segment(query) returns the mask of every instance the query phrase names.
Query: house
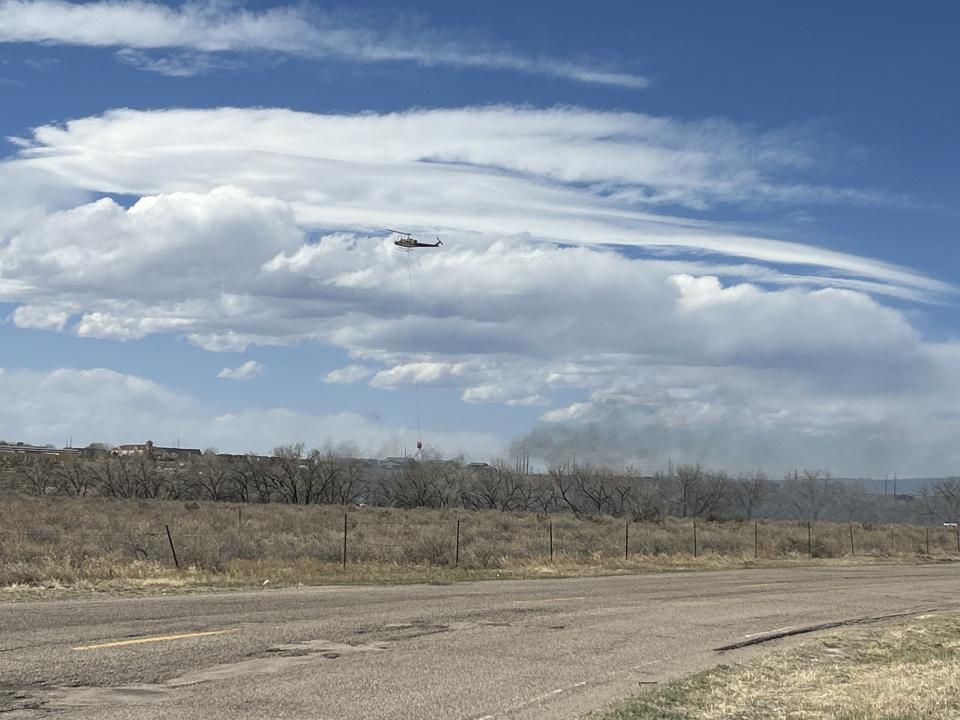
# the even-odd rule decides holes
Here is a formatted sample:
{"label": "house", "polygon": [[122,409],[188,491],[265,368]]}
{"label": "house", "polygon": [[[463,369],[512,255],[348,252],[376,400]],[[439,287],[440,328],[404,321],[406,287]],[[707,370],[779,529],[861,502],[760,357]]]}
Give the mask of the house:
{"label": "house", "polygon": [[389,457],[385,458],[380,461],[380,466],[384,468],[393,469],[398,469],[410,467],[416,465],[416,460],[414,457],[407,456],[403,457]]}
{"label": "house", "polygon": [[21,442],[14,443],[0,443],[0,455],[33,456],[44,456],[62,459],[77,457],[80,453],[79,449],[69,448],[58,449],[50,445],[46,446],[36,446]]}
{"label": "house", "polygon": [[140,456],[146,455],[160,461],[168,461],[185,460],[202,456],[202,450],[190,448],[178,448],[157,446],[149,440],[142,444],[128,444],[116,446],[110,453],[117,457]]}

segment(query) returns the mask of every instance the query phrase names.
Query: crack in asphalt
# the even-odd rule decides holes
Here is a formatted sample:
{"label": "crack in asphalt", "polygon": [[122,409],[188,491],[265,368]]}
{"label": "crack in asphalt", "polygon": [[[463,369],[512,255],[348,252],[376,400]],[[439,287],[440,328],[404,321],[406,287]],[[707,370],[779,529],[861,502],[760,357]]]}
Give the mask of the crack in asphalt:
{"label": "crack in asphalt", "polygon": [[951,611],[960,606],[953,606],[949,607],[927,608],[913,611],[904,612],[873,616],[868,616],[815,624],[806,626],[793,627],[767,633],[762,633],[744,640],[714,648],[715,652],[727,652],[739,649],[755,646],[785,638],[805,634],[809,634],[825,630],[848,626],[874,624],[892,620],[913,617],[926,613]]}

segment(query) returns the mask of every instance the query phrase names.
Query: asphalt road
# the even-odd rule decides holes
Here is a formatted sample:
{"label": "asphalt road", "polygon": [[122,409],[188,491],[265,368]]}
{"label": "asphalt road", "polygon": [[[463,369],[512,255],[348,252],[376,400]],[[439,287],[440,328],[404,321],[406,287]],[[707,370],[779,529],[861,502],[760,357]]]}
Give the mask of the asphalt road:
{"label": "asphalt road", "polygon": [[0,604],[0,714],[5,718],[272,718],[444,718],[572,718],[657,682],[763,650],[772,643],[721,653],[716,648],[788,629],[897,614],[960,609],[960,567],[932,565],[760,570],[562,580],[481,582],[442,586],[324,588],[121,599]]}

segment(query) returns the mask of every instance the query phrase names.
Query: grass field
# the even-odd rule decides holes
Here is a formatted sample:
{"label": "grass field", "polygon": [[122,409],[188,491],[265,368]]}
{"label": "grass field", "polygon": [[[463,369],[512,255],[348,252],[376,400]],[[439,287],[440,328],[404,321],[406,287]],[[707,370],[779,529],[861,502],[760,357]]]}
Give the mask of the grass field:
{"label": "grass field", "polygon": [[778,718],[801,720],[952,720],[960,716],[960,615],[922,617],[898,625],[851,628],[818,637],[740,665],[724,666],[661,686],[610,710],[601,711],[589,716],[591,720],[763,720]]}
{"label": "grass field", "polygon": [[[446,582],[468,579],[546,577],[635,572],[730,568],[819,562],[832,563],[958,559],[955,534],[949,529],[899,525],[845,525],[795,522],[706,522],[669,518],[657,524],[635,523],[609,516],[486,511],[478,512],[332,506],[129,500],[8,495],[0,497],[0,588],[8,588],[0,597],[100,590],[152,592],[174,589],[352,583]],[[344,568],[344,515],[346,519],[346,564]],[[171,538],[180,568],[175,567]]]}

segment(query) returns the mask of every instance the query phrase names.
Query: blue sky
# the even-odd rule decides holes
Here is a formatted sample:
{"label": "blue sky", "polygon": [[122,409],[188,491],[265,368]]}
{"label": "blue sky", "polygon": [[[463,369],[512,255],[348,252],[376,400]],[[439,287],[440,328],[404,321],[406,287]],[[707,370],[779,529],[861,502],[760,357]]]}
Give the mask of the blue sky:
{"label": "blue sky", "polygon": [[[956,11],[950,4],[810,3],[789,7],[767,3],[554,3],[546,16],[536,4],[371,3],[327,5],[0,2],[0,134],[8,139],[0,172],[0,399],[0,437],[41,442],[171,442],[263,451],[280,442],[352,443],[364,454],[391,454],[414,445],[414,382],[420,389],[423,440],[434,452],[486,459],[524,445],[545,463],[571,456],[658,468],[671,456],[739,469],[821,466],[846,474],[947,473],[960,460],[951,439],[960,422],[949,401],[956,393],[957,178]],[[445,248],[402,257],[381,229],[398,225],[445,238]],[[407,315],[406,261],[418,291],[415,314]]]}

